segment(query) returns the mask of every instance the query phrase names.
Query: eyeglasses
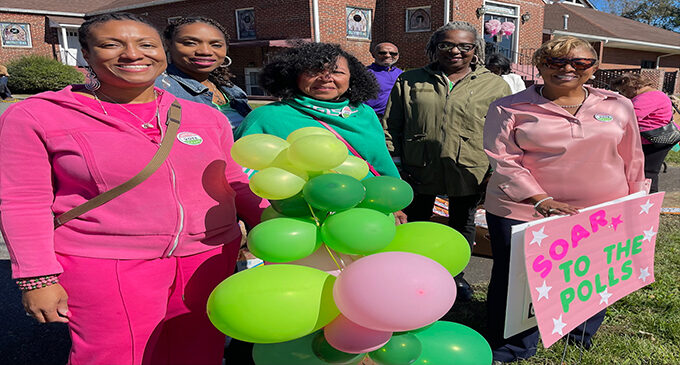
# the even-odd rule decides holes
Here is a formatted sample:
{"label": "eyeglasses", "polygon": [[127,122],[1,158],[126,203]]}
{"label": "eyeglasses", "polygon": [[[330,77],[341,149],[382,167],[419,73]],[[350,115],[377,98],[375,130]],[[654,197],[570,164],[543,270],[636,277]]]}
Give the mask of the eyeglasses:
{"label": "eyeglasses", "polygon": [[399,52],[394,52],[380,51],[379,50],[378,55],[384,56],[388,54],[392,56],[393,57],[395,57],[399,55]]}
{"label": "eyeglasses", "polygon": [[442,51],[449,51],[455,47],[456,48],[461,52],[466,53],[471,51],[477,46],[473,43],[458,43],[458,44],[447,42],[441,42],[437,44],[437,49],[441,50]]}
{"label": "eyeglasses", "polygon": [[596,59],[588,58],[565,58],[551,57],[547,57],[544,62],[547,67],[553,69],[560,69],[564,67],[568,64],[572,66],[576,70],[585,70],[590,68],[595,65],[597,61]]}

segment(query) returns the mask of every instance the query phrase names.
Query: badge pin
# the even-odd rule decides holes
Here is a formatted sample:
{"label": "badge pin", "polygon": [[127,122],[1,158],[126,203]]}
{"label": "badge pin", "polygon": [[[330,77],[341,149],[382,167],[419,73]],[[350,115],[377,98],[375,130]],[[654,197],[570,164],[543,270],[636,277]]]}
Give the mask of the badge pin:
{"label": "badge pin", "polygon": [[351,108],[348,106],[346,106],[342,108],[341,113],[341,117],[343,118],[347,118],[351,116],[352,112]]}
{"label": "badge pin", "polygon": [[610,122],[614,120],[613,116],[608,114],[595,114],[594,117],[597,120],[601,122]]}
{"label": "badge pin", "polygon": [[202,137],[201,137],[197,134],[190,132],[181,132],[177,134],[177,139],[182,143],[187,144],[185,145],[195,146],[200,145],[203,141]]}

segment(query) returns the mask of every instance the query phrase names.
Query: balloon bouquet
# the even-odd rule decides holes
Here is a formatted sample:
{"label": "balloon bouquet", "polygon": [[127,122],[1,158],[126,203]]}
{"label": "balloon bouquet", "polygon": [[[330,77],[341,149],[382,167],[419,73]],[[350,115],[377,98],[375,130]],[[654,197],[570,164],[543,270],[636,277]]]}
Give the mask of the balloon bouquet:
{"label": "balloon bouquet", "polygon": [[431,222],[416,222],[395,226],[393,213],[406,207],[413,199],[413,191],[407,183],[395,177],[381,176],[366,178],[369,168],[364,160],[348,154],[347,146],[324,128],[307,127],[294,131],[284,140],[273,135],[255,134],[240,138],[232,148],[232,156],[239,165],[259,171],[250,179],[250,188],[256,195],[270,200],[271,204],[262,214],[262,222],[252,229],[247,240],[249,251],[268,264],[240,272],[223,281],[213,291],[207,303],[208,316],[217,329],[234,338],[254,343],[253,356],[256,365],[290,365],[357,364],[368,354],[375,363],[384,365],[415,364],[491,364],[491,350],[481,335],[469,328],[456,323],[437,321],[452,307],[456,294],[454,276],[463,270],[470,258],[470,248],[461,234],[447,226]]}

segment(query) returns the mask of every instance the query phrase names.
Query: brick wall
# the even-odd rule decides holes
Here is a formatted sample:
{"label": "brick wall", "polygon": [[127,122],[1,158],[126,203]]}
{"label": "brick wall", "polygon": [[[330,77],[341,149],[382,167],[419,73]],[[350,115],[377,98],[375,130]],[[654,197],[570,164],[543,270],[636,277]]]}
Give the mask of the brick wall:
{"label": "brick wall", "polygon": [[30,24],[30,28],[32,48],[4,47],[0,47],[0,64],[5,64],[10,61],[17,58],[28,55],[42,55],[54,58],[59,60],[59,46],[58,37],[55,29],[46,27],[47,17],[40,15],[3,12],[0,15],[0,22],[25,23]]}
{"label": "brick wall", "polygon": [[377,22],[375,16],[376,4],[376,0],[319,0],[319,10],[321,41],[323,42],[340,44],[347,51],[352,54],[365,64],[370,64],[373,60],[370,52],[371,40],[347,38],[346,7],[353,7],[365,9],[370,9],[373,17],[372,24],[372,38],[375,34],[375,27]]}
{"label": "brick wall", "polygon": [[[601,67],[603,69],[637,68],[640,68],[642,60],[656,62],[658,56],[662,55],[662,53],[625,49],[605,47]],[[676,56],[663,57],[661,58],[659,67],[667,71],[675,71],[679,69],[680,65],[680,55],[674,55]]]}

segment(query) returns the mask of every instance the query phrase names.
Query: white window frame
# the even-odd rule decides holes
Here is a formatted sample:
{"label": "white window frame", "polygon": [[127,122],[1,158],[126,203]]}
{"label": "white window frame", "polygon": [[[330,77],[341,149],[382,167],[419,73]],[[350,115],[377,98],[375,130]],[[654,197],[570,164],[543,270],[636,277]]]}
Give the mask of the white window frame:
{"label": "white window frame", "polygon": [[262,69],[261,67],[246,67],[245,69],[244,67],[245,83],[245,87],[247,95],[253,95],[252,90],[253,86],[261,89],[264,93],[264,95],[268,95],[268,94],[260,85],[256,84],[251,84],[251,80],[250,75],[252,73],[259,73],[263,70]]}
{"label": "white window frame", "polygon": [[[515,20],[515,35],[513,47],[514,49],[513,57],[510,61],[513,63],[517,63],[517,55],[519,52],[519,44],[521,21],[520,22],[521,14],[521,9],[519,5],[500,2],[498,1],[488,1],[484,0],[483,6],[488,9],[485,14],[489,14],[503,16],[517,19]],[[510,7],[516,9],[515,15],[502,14],[502,13],[490,11],[490,9],[486,6],[487,4],[491,5],[495,5],[499,7]],[[482,36],[484,33],[484,15],[481,18]]]}

